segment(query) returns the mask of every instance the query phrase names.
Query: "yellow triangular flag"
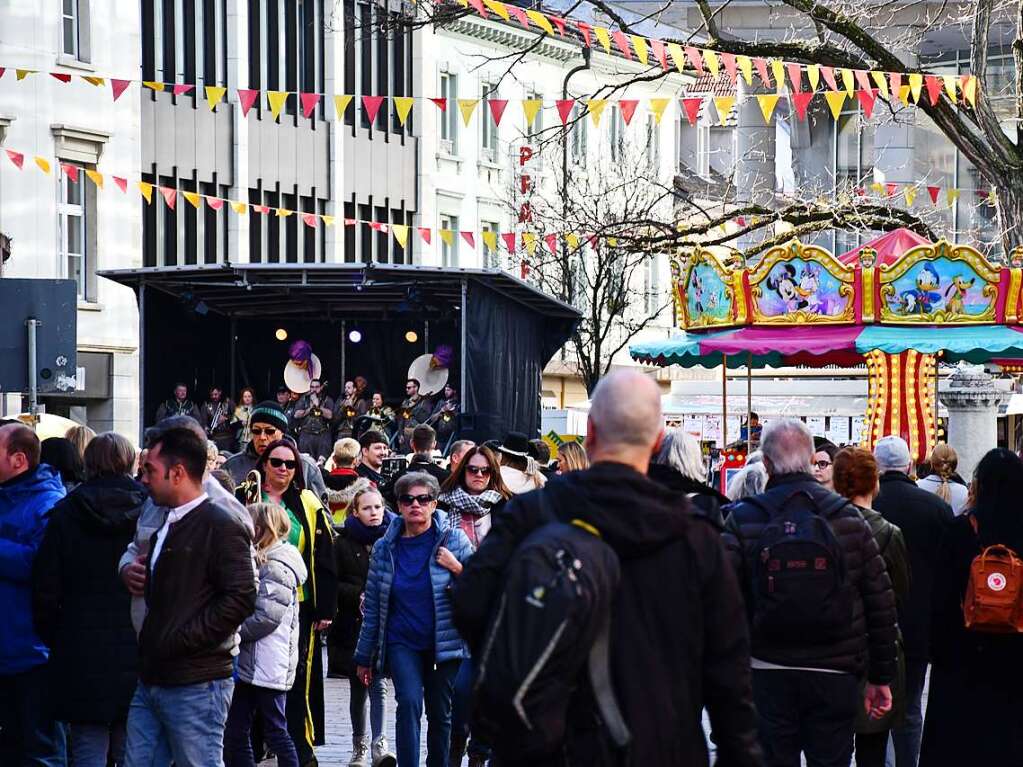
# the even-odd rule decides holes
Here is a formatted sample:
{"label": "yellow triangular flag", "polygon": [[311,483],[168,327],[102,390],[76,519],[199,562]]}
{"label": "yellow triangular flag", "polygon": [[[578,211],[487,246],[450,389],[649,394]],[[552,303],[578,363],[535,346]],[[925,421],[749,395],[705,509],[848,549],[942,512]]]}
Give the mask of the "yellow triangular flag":
{"label": "yellow triangular flag", "polygon": [[400,125],[404,126],[408,115],[413,107],[414,99],[413,97],[399,97],[397,96],[393,98],[395,109]]}
{"label": "yellow triangular flag", "polygon": [[770,124],[772,116],[781,95],[776,94],[757,95],[757,99],[766,124]]}
{"label": "yellow triangular flag", "polygon": [[579,239],[577,235],[573,233],[566,233],[565,238],[566,242],[571,250],[574,251],[578,249],[579,245]]}
{"label": "yellow triangular flag", "polygon": [[820,66],[817,64],[807,64],[806,70],[811,90],[816,91],[817,90],[820,78]]}
{"label": "yellow triangular flag", "polygon": [[276,216],[281,218],[285,218],[291,215],[293,211],[283,208],[276,208]]}
{"label": "yellow triangular flag", "polygon": [[680,73],[684,73],[684,67],[685,55],[681,46],[677,43],[668,43],[667,47],[670,54],[675,63],[677,69]]}
{"label": "yellow triangular flag", "polygon": [[325,226],[330,227],[334,225],[335,221],[335,217],[331,215],[321,214],[321,219],[325,225]]}
{"label": "yellow triangular flag", "polygon": [[151,81],[143,81],[144,86],[158,92],[163,92],[165,89],[165,84],[161,82]]}
{"label": "yellow triangular flag", "polygon": [[714,101],[719,117],[720,125],[725,125],[736,100],[736,96],[726,96],[722,97],[715,97]]}
{"label": "yellow triangular flag", "polygon": [[38,71],[35,70],[23,69],[16,69],[16,79],[19,81],[24,80],[29,74],[34,74]]}
{"label": "yellow triangular flag", "polygon": [[468,127],[470,120],[475,109],[479,102],[479,99],[458,99],[457,102],[465,125]]}
{"label": "yellow triangular flag", "polygon": [[85,174],[98,188],[102,189],[104,184],[104,176],[100,173],[94,170],[85,169]]}
{"label": "yellow triangular flag", "polygon": [[505,21],[510,21],[510,14],[505,4],[496,0],[484,0],[484,4]]}
{"label": "yellow triangular flag", "polygon": [[886,190],[884,185],[878,181],[874,181],[870,186],[871,191],[872,191],[879,195],[883,195]]}
{"label": "yellow triangular flag", "polygon": [[337,119],[339,121],[343,120],[345,111],[353,99],[353,95],[345,94],[343,95],[335,95],[334,100]]}
{"label": "yellow triangular flag", "polygon": [[976,76],[970,75],[965,81],[962,86],[962,91],[964,99],[973,107],[976,108],[977,82]]}
{"label": "yellow triangular flag", "polygon": [[481,236],[486,247],[492,251],[496,251],[498,246],[497,243],[497,233],[493,231],[483,231]]}
{"label": "yellow triangular flag", "polygon": [[49,162],[44,158],[40,156],[35,156],[34,161],[41,171],[49,175],[51,171],[51,166]]}
{"label": "yellow triangular flag", "polygon": [[654,115],[656,124],[660,124],[664,113],[671,100],[666,98],[652,98],[650,101],[650,107],[651,111]]}
{"label": "yellow triangular flag", "polygon": [[197,209],[200,203],[200,197],[198,193],[192,192],[182,190],[181,193],[184,198]]}
{"label": "yellow triangular flag", "polygon": [[643,37],[636,35],[630,35],[631,39],[637,55],[641,64],[646,65],[648,64],[648,50],[646,41]]}
{"label": "yellow triangular flag", "polygon": [[538,11],[534,10],[527,10],[526,13],[527,17],[548,34],[552,36],[555,34],[554,30],[550,22],[546,16]]}
{"label": "yellow triangular flag", "polygon": [[464,8],[468,8],[468,0],[458,0],[459,4]]}
{"label": "yellow triangular flag", "polygon": [[152,203],[153,185],[149,183],[139,181],[137,185],[142,195],[145,199],[147,203]]}
{"label": "yellow triangular flag", "polygon": [[618,247],[618,237],[606,237],[606,241],[609,247]]}
{"label": "yellow triangular flag", "polygon": [[903,188],[903,193],[907,208],[908,207],[912,207],[918,190],[916,186],[908,185]]}
{"label": "yellow triangular flag", "polygon": [[215,110],[216,107],[224,97],[227,91],[226,87],[218,86],[205,86],[205,93],[210,111]]}
{"label": "yellow triangular flag", "polygon": [[853,71],[849,69],[842,69],[840,70],[843,83],[845,87],[848,97],[852,98],[854,95],[854,88],[855,84]]}
{"label": "yellow triangular flag", "polygon": [[775,59],[770,60],[771,69],[775,82],[777,90],[780,91],[783,89],[785,82],[785,71],[784,64],[781,60]]}
{"label": "yellow triangular flag", "polygon": [[923,77],[922,73],[911,73],[908,78],[913,102],[918,103],[922,91],[923,83]]}
{"label": "yellow triangular flag", "polygon": [[105,84],[105,81],[103,77],[89,76],[82,76],[82,79],[91,84],[95,86],[101,86]]}
{"label": "yellow triangular flag", "polygon": [[910,102],[910,92],[911,90],[909,85],[901,85],[899,91],[898,97],[904,105],[908,107]]}
{"label": "yellow triangular flag", "polygon": [[454,247],[454,234],[453,230],[441,228],[438,232],[443,242],[449,247]]}
{"label": "yellow triangular flag", "polygon": [[948,204],[951,205],[960,198],[960,190],[955,188],[947,189],[946,197]]}
{"label": "yellow triangular flag", "polygon": [[744,79],[748,85],[752,85],[753,69],[752,61],[749,56],[741,55],[736,58],[738,67],[742,74]]}
{"label": "yellow triangular flag", "polygon": [[530,256],[534,255],[536,247],[536,234],[531,232],[522,232],[522,240],[527,252]]}
{"label": "yellow triangular flag", "polygon": [[953,104],[957,103],[956,88],[956,77],[953,75],[944,75],[943,78],[946,93]]}
{"label": "yellow triangular flag", "polygon": [[847,96],[844,91],[827,91],[824,95],[829,107],[834,120],[838,121]]}
{"label": "yellow triangular flag", "polygon": [[712,50],[703,50],[703,59],[708,69],[713,77],[717,77],[719,73],[719,61],[716,52]]}
{"label": "yellow triangular flag", "polygon": [[527,122],[527,126],[531,127],[542,105],[542,100],[538,99],[524,99],[522,102],[523,111]]}
{"label": "yellow triangular flag", "polygon": [[604,48],[606,53],[610,54],[611,50],[611,41],[608,29],[599,26],[594,28],[594,32],[597,39]]}
{"label": "yellow triangular flag", "polygon": [[885,99],[889,99],[888,80],[887,73],[878,71],[870,71],[870,74],[875,83],[876,83],[881,94]]}
{"label": "yellow triangular flag", "polygon": [[606,104],[606,99],[591,99],[585,102],[595,127],[599,127],[601,116]]}
{"label": "yellow triangular flag", "polygon": [[267,91],[267,97],[271,113],[275,120],[278,118],[287,99],[290,94],[284,91]]}
{"label": "yellow triangular flag", "polygon": [[230,205],[232,209],[236,214],[243,215],[247,213],[248,209],[248,205],[243,202],[234,201],[230,201]]}
{"label": "yellow triangular flag", "polygon": [[408,236],[408,225],[403,225],[391,224],[391,230],[395,239],[403,249],[406,247]]}

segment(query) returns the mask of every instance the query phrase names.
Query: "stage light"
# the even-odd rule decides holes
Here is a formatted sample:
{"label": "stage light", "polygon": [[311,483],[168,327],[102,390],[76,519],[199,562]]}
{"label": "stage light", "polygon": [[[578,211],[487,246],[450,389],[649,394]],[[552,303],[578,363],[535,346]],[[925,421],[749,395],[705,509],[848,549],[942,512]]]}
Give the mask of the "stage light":
{"label": "stage light", "polygon": [[356,330],[351,330],[348,335],[349,342],[356,344],[360,343],[362,339],[362,335],[360,331]]}
{"label": "stage light", "polygon": [[282,341],[287,340],[288,336],[286,329],[282,328],[278,328],[275,332],[275,336],[277,340]]}
{"label": "stage light", "polygon": [[405,338],[408,343],[414,343],[418,341],[418,335],[414,330],[410,330],[405,333]]}

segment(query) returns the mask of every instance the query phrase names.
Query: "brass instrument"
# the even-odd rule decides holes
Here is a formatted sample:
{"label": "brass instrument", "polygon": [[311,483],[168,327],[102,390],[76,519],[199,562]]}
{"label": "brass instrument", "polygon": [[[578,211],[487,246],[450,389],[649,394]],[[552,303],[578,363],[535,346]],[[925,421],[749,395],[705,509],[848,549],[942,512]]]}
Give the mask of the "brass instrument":
{"label": "brass instrument", "polygon": [[244,501],[246,505],[258,503],[262,502],[261,476],[257,469],[253,469],[246,475],[246,479],[242,482],[240,486],[243,490]]}

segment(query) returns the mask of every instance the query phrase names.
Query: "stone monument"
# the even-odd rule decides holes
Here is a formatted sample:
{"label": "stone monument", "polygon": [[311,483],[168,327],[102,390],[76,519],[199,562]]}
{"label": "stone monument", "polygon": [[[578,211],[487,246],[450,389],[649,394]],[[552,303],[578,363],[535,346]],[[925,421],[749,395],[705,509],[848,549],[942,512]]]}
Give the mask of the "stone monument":
{"label": "stone monument", "polygon": [[939,393],[940,400],[948,410],[948,444],[955,449],[958,455],[958,473],[969,482],[976,466],[987,452],[997,446],[997,418],[999,406],[1008,394],[997,387],[994,378],[984,371],[983,366],[960,362],[955,371],[948,379],[948,387]]}

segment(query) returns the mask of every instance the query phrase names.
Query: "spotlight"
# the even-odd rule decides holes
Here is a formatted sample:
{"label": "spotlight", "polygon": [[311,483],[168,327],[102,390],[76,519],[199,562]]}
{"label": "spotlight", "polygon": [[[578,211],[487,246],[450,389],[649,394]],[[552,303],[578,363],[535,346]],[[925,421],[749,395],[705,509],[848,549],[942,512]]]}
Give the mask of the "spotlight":
{"label": "spotlight", "polygon": [[362,335],[360,331],[356,330],[351,330],[348,335],[349,342],[356,344],[360,343],[362,339]]}
{"label": "spotlight", "polygon": [[275,332],[275,338],[280,341],[284,341],[288,338],[288,334],[285,328],[278,328]]}
{"label": "spotlight", "polygon": [[405,338],[408,343],[413,343],[417,342],[418,338],[418,334],[414,330],[410,330],[405,333]]}

